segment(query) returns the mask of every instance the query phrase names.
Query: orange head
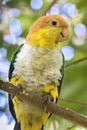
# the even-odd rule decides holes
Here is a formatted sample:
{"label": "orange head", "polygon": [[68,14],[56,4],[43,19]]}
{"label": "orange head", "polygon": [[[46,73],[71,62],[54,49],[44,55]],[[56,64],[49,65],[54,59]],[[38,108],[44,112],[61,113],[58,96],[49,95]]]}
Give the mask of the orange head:
{"label": "orange head", "polygon": [[45,47],[50,48],[51,48],[55,47],[57,43],[62,42],[69,39],[70,34],[69,29],[69,28],[68,24],[64,18],[59,15],[49,15],[47,16],[43,16],[36,21],[32,26],[26,38],[26,43],[30,45],[37,46]]}

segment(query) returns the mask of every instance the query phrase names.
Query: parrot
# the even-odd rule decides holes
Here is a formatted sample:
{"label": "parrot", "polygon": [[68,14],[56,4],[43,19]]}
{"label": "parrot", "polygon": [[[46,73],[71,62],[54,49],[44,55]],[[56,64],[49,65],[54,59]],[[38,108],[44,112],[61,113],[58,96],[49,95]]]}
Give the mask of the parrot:
{"label": "parrot", "polygon": [[[61,86],[64,75],[64,57],[60,48],[60,44],[65,41],[69,39],[70,35],[70,31],[68,23],[62,16],[54,14],[50,14],[50,15],[43,16],[39,18],[39,19],[35,21],[29,30],[29,32],[26,37],[25,42],[25,43],[20,45],[12,57],[9,72],[9,80],[12,84],[17,86],[22,85],[23,89],[27,90],[25,91],[30,91],[38,94],[38,95],[48,99],[48,96],[50,96],[50,100],[56,104],[60,94]],[[37,107],[36,107],[29,102],[27,102],[24,100],[20,99],[15,95],[9,95],[9,108],[13,117],[14,118],[16,122],[14,128],[14,130],[44,130],[45,123],[46,123],[48,119],[51,115],[51,113],[44,110],[45,109],[41,110]]]}

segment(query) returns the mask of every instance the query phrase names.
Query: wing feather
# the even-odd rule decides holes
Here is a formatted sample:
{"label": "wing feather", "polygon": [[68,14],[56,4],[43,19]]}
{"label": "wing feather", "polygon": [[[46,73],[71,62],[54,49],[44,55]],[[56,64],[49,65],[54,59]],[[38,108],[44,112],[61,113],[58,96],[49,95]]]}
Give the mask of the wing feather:
{"label": "wing feather", "polygon": [[[10,94],[8,98],[9,98],[9,109],[11,113],[11,114],[15,120],[16,122],[14,129],[15,130],[20,130],[20,125],[17,121],[14,109],[14,106],[12,102],[12,95]],[[20,51],[23,45],[23,44],[19,46],[19,47],[14,54],[11,60],[11,62],[9,70],[9,81],[12,77],[12,73],[14,69],[14,66],[15,60],[17,56],[17,55]]]}

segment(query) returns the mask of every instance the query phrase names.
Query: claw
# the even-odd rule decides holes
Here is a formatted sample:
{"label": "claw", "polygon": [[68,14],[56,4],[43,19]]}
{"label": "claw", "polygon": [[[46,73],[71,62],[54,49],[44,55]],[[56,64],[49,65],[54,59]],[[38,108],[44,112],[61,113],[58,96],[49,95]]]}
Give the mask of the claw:
{"label": "claw", "polygon": [[18,84],[17,87],[20,92],[23,92],[23,89],[21,84]]}
{"label": "claw", "polygon": [[49,104],[50,104],[51,101],[52,103],[52,99],[50,95],[48,94],[44,96],[43,99],[46,104],[44,108],[44,112],[48,113],[47,109]]}

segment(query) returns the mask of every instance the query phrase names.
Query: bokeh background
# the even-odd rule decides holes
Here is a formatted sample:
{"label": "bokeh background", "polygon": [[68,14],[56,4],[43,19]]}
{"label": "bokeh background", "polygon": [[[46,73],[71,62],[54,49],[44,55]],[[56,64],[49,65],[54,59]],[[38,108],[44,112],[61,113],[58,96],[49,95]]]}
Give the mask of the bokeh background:
{"label": "bokeh background", "polygon": [[[18,46],[25,42],[25,39],[30,27],[35,20],[36,20],[43,15],[55,14],[59,14],[63,16],[67,21],[69,23],[71,36],[70,35],[70,39],[67,43],[63,43],[62,47],[61,49],[63,53],[65,58],[65,75],[60,96],[58,103],[69,108],[74,110],[86,116],[87,116],[87,61],[83,59],[83,62],[78,63],[71,66],[66,67],[66,64],[67,65],[75,61],[83,58],[87,59],[87,1],[81,0],[0,0],[0,78],[7,80],[8,80],[8,72],[11,59],[12,55]],[[0,90],[0,130],[13,130],[13,129],[15,122],[11,115],[9,111],[8,102],[8,95],[4,91]],[[53,115],[49,120],[46,125],[45,129],[48,130],[71,130],[87,130],[87,129],[84,128],[79,126],[76,126],[70,122],[66,120],[59,117]]]}

